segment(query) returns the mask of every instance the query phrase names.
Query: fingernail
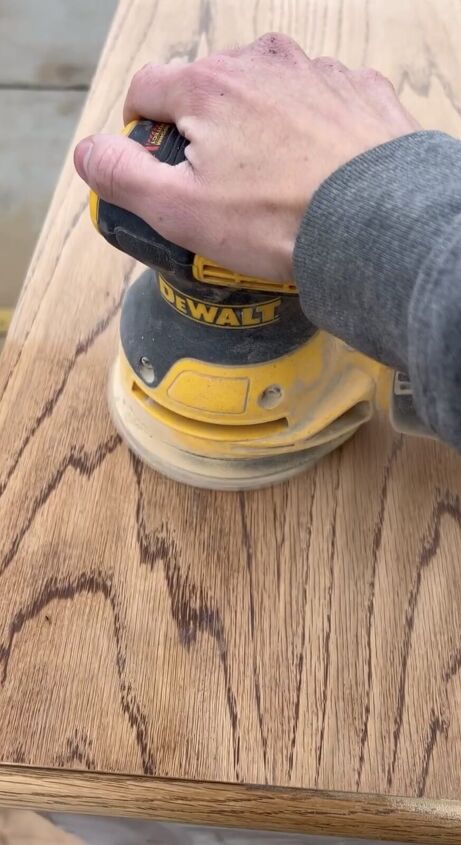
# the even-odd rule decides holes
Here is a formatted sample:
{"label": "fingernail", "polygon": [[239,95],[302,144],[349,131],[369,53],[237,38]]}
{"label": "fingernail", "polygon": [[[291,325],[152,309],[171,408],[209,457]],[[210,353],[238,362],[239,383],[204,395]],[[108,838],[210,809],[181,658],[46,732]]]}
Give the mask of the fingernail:
{"label": "fingernail", "polygon": [[83,179],[87,180],[89,162],[94,146],[92,139],[84,139],[76,147],[74,155],[74,162],[78,173]]}

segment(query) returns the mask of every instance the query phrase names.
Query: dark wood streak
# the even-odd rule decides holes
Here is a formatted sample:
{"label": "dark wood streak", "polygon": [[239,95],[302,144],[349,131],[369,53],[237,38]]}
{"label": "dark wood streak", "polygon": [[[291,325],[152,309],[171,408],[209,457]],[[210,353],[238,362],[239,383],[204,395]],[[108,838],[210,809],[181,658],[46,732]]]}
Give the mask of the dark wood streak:
{"label": "dark wood streak", "polygon": [[[4,479],[0,484],[0,498],[4,494],[9,482],[17,467],[25,450],[45,420],[51,416],[60,398],[64,391],[71,373],[76,363],[81,356],[87,353],[96,340],[108,327],[113,319],[120,309],[124,294],[129,282],[129,278],[132,270],[135,265],[135,261],[131,260],[129,269],[123,279],[120,295],[109,310],[93,327],[86,337],[77,344],[74,354],[68,361],[61,379],[53,394],[47,401],[27,432],[17,450],[13,461]],[[3,564],[0,564],[0,575],[3,570]]]}
{"label": "dark wood streak", "polygon": [[83,93],[88,91],[88,84],[84,83],[69,83],[67,84],[63,81],[55,83],[50,83],[30,82],[20,81],[16,79],[10,82],[4,82],[0,81],[0,91],[31,92],[36,92],[40,93],[45,92],[72,92]]}
{"label": "dark wood streak", "polygon": [[441,540],[441,521],[444,516],[449,515],[461,528],[461,510],[460,497],[446,490],[443,498],[438,500],[435,506],[433,516],[433,529],[432,534],[428,540],[423,543],[420,560],[421,568],[426,567],[432,560],[439,548]]}
{"label": "dark wood streak", "polygon": [[338,457],[338,465],[334,490],[334,508],[332,520],[332,529],[329,559],[329,582],[327,602],[327,622],[324,643],[324,668],[322,698],[322,706],[321,725],[316,758],[316,766],[315,785],[318,786],[324,743],[324,739],[329,682],[330,670],[330,661],[331,621],[332,601],[334,578],[334,561],[336,549],[336,531],[337,513],[338,495],[340,480],[340,470],[341,452]]}
{"label": "dark wood streak", "polygon": [[294,712],[289,754],[288,761],[288,779],[291,780],[293,771],[294,759],[294,754],[296,745],[299,722],[302,680],[303,676],[306,638],[306,617],[307,595],[310,567],[310,549],[312,534],[313,506],[314,504],[317,486],[317,468],[313,470],[312,489],[308,510],[308,533],[306,547],[304,566],[304,572],[302,592],[302,600],[303,612],[300,643],[296,664],[296,682]]}
{"label": "dark wood streak", "polygon": [[440,493],[433,510],[432,519],[433,526],[428,539],[423,543],[416,571],[414,584],[410,593],[406,612],[403,648],[396,713],[394,721],[392,760],[387,773],[387,784],[389,788],[392,786],[402,725],[406,691],[406,681],[411,642],[414,626],[415,614],[421,586],[423,572],[431,563],[438,551],[441,539],[441,519],[448,514],[461,527],[461,508],[459,496],[446,491],[444,496],[440,499]]}
{"label": "dark wood streak", "polygon": [[169,63],[175,60],[186,58],[188,63],[192,63],[197,59],[200,42],[200,38],[202,34],[209,35],[212,25],[213,15],[209,0],[201,0],[198,18],[198,23],[197,34],[187,42],[176,42],[170,45],[164,59],[164,63]]}
{"label": "dark wood streak", "polygon": [[89,771],[96,771],[96,763],[92,751],[92,741],[85,732],[79,732],[76,728],[72,736],[67,738],[66,743],[66,750],[64,754],[58,754],[55,759],[55,765],[60,768],[64,768],[76,762]]}
{"label": "dark wood streak", "polygon": [[427,43],[425,49],[427,65],[427,79],[417,84],[411,79],[411,73],[407,70],[403,71],[397,87],[397,91],[400,97],[407,83],[411,90],[415,91],[418,95],[427,98],[429,95],[434,77],[439,82],[445,95],[456,112],[461,115],[461,101],[458,102],[454,88],[442,73],[433,57],[430,55]]}
{"label": "dark wood streak", "polygon": [[113,452],[121,442],[118,434],[112,434],[106,442],[99,445],[93,454],[82,449],[72,448],[62,461],[32,504],[29,517],[23,524],[13,540],[8,550],[0,563],[0,577],[4,574],[16,555],[23,540],[33,523],[38,513],[58,486],[67,470],[72,468],[88,478],[98,469],[107,456]]}
{"label": "dark wood streak", "polygon": [[424,797],[426,786],[432,755],[439,735],[443,734],[447,739],[448,735],[449,724],[439,716],[432,710],[429,728],[428,738],[424,749],[422,766],[420,775],[417,782],[416,792],[418,797]]}
{"label": "dark wood streak", "polygon": [[[8,375],[0,395],[0,403],[6,392],[12,377],[20,360],[27,341],[35,321],[39,313],[47,292],[51,284],[67,243],[70,237],[78,223],[83,211],[87,209],[87,201],[81,206],[72,219],[68,228],[65,233],[53,267],[42,292],[37,306],[34,313],[31,318],[29,328],[24,337],[15,360],[10,367]],[[28,274],[26,282],[22,288],[16,308],[19,309],[30,281],[33,277],[33,272],[31,269]],[[0,484],[0,496],[3,491]]]}
{"label": "dark wood streak", "polygon": [[210,0],[201,0],[200,10],[199,15],[199,28],[200,32],[210,35],[212,29],[213,23],[213,10],[211,5]]}
{"label": "dark wood streak", "polygon": [[461,647],[456,650],[456,651],[452,657],[451,661],[447,670],[444,675],[444,681],[446,685],[454,678],[461,669]]}
{"label": "dark wood streak", "polygon": [[119,683],[122,710],[134,732],[141,759],[144,774],[152,776],[155,772],[154,759],[148,737],[148,720],[140,706],[129,682],[125,677],[125,658],[122,643],[122,624],[116,599],[116,592],[112,580],[99,571],[81,573],[73,579],[68,576],[62,580],[55,576],[47,579],[41,586],[35,597],[15,614],[10,624],[8,641],[0,643],[0,663],[3,667],[1,683],[3,687],[6,680],[15,637],[20,634],[25,625],[36,617],[53,601],[70,601],[82,594],[96,595],[101,594],[111,607],[113,619],[116,654],[116,664]]}
{"label": "dark wood streak", "polygon": [[[279,552],[277,555],[276,565],[277,587],[278,592],[280,592],[282,573],[282,567],[281,560],[282,556]],[[275,527],[277,524],[277,508],[274,500],[272,507],[273,522]],[[283,522],[282,537],[279,546],[280,550],[283,549],[285,542],[285,521]],[[286,508],[284,507],[282,512],[286,512]]]}
{"label": "dark wood streak", "polygon": [[18,765],[26,764],[26,753],[23,745],[24,744],[20,743],[14,747],[11,754],[11,758],[14,763]]}
{"label": "dark wood streak", "polygon": [[265,784],[268,782],[267,767],[267,734],[265,730],[262,708],[261,686],[258,669],[257,654],[255,639],[256,620],[255,615],[254,583],[253,576],[253,554],[250,533],[246,513],[245,496],[243,492],[239,492],[239,506],[240,510],[243,541],[245,552],[245,559],[249,584],[250,630],[251,634],[253,658],[252,664],[254,688],[259,730],[261,741],[263,757]]}
{"label": "dark wood streak", "polygon": [[367,684],[365,698],[364,720],[361,733],[359,759],[356,778],[356,790],[360,789],[365,757],[365,750],[368,739],[368,728],[369,724],[371,692],[373,680],[372,651],[371,644],[371,634],[374,616],[375,588],[378,554],[381,546],[384,524],[384,516],[387,502],[390,478],[395,463],[404,441],[402,434],[394,439],[389,457],[384,470],[383,482],[381,488],[379,509],[374,529],[372,545],[372,557],[367,608],[366,638],[367,654]]}
{"label": "dark wood streak", "polygon": [[240,730],[237,700],[233,690],[228,650],[224,627],[219,611],[212,606],[202,587],[198,587],[189,580],[189,575],[183,576],[181,571],[180,556],[176,542],[167,526],[163,525],[160,531],[148,532],[144,515],[144,497],[142,485],[144,472],[151,473],[136,456],[131,455],[131,463],[137,486],[136,520],[137,524],[137,538],[140,555],[140,563],[152,568],[160,561],[163,565],[169,595],[172,617],[178,630],[179,640],[184,648],[189,649],[196,641],[198,633],[206,633],[215,640],[222,668],[226,690],[226,698],[233,739],[233,760],[236,779],[240,781]]}

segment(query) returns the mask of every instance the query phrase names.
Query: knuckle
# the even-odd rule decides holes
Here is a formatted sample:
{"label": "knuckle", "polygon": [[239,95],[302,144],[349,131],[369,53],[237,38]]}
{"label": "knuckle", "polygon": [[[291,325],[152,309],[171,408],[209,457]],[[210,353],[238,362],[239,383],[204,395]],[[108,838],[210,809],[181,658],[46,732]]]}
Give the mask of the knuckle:
{"label": "knuckle", "polygon": [[326,56],[321,56],[312,60],[312,64],[316,67],[322,69],[335,71],[336,70],[344,70],[344,65],[340,61],[334,58]]}
{"label": "knuckle", "polygon": [[146,86],[147,80],[147,76],[149,69],[149,65],[147,64],[137,70],[131,79],[125,98],[124,109],[124,114],[126,115],[128,111],[137,111],[139,103],[140,94]]}
{"label": "knuckle", "polygon": [[286,51],[292,51],[299,48],[294,39],[284,33],[276,32],[268,32],[257,39],[257,43],[262,47],[270,50],[272,49],[277,51],[281,50]]}
{"label": "knuckle", "polygon": [[146,64],[136,71],[133,76],[130,83],[128,91],[127,98],[128,99],[133,96],[138,89],[144,85],[147,80],[148,75],[150,70],[150,64]]}
{"label": "knuckle", "polygon": [[393,83],[389,78],[382,74],[379,74],[379,81],[383,88],[387,89],[388,92],[394,94],[397,92]]}
{"label": "knuckle", "polygon": [[132,85],[136,86],[143,83],[148,81],[152,73],[152,71],[155,66],[152,62],[148,62],[138,69],[133,76],[132,81]]}
{"label": "knuckle", "polygon": [[358,74],[359,80],[368,85],[369,85],[386,87],[394,91],[394,87],[391,81],[383,74],[379,71],[373,68],[365,67],[356,72]]}
{"label": "knuckle", "polygon": [[126,97],[125,103],[136,108],[145,97],[147,92],[152,90],[158,83],[163,71],[163,67],[152,62],[149,62],[136,71],[131,80]]}

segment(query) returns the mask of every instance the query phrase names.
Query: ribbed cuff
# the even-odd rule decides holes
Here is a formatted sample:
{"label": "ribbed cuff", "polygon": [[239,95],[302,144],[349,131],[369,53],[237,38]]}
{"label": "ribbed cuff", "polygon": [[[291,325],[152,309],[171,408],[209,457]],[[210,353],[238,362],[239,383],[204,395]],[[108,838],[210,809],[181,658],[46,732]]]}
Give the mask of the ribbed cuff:
{"label": "ribbed cuff", "polygon": [[409,306],[409,365],[416,407],[423,422],[444,441],[461,450],[461,214],[454,219],[442,238],[437,241],[419,275]]}

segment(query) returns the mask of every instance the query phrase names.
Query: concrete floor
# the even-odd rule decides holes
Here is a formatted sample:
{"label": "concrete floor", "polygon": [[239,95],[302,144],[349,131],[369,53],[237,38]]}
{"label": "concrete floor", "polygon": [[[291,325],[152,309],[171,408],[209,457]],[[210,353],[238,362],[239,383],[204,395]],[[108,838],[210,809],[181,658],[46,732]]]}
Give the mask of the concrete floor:
{"label": "concrete floor", "polygon": [[2,259],[2,272],[0,278],[0,309],[14,306],[66,152],[75,128],[117,0],[35,0],[2,0],[0,4],[0,30],[3,38],[0,53],[0,109],[4,118],[0,123],[0,253]]}
{"label": "concrete floor", "polygon": [[10,810],[1,810],[0,815],[0,845],[82,845],[82,840],[64,832],[46,820],[31,812]]}
{"label": "concrete floor", "polygon": [[[214,829],[149,822],[70,816],[61,816],[58,820],[70,833],[66,833],[33,813],[12,811],[4,811],[0,816],[0,845],[380,845],[375,841],[322,837],[299,836],[234,830]],[[72,834],[78,832],[78,837]]]}

